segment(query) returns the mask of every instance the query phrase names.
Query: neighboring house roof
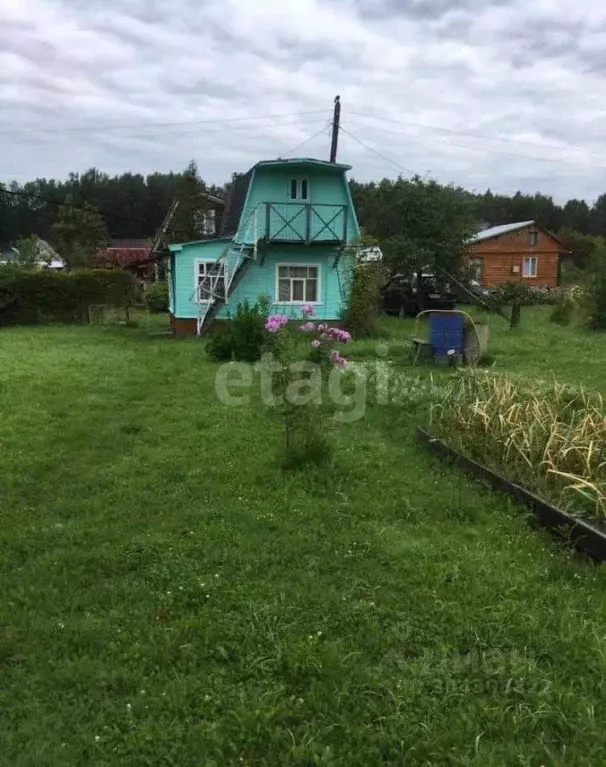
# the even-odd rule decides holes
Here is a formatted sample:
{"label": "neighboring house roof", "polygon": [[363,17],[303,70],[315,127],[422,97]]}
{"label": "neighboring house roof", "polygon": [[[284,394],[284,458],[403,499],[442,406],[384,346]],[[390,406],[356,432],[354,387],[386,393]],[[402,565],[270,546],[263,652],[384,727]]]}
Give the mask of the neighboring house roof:
{"label": "neighboring house roof", "polygon": [[383,261],[383,254],[381,248],[378,246],[371,246],[362,249],[358,251],[358,258],[361,263],[379,262]]}
{"label": "neighboring house roof", "polygon": [[502,225],[489,228],[479,232],[470,239],[471,243],[479,242],[500,236],[500,235],[510,233],[531,225],[535,224],[534,220]]}
{"label": "neighboring house roof", "polygon": [[4,263],[12,261],[17,259],[19,255],[18,249],[8,244],[0,245],[0,262]]}
{"label": "neighboring house roof", "polygon": [[[46,241],[36,236],[38,245],[38,251],[40,256],[39,265],[52,269],[64,269],[65,263],[54,248]],[[0,263],[10,263],[19,259],[19,252],[18,248],[8,245],[0,245]]]}
{"label": "neighboring house roof", "polygon": [[225,206],[226,200],[209,194],[205,192],[201,192],[199,196],[203,198],[208,201],[221,206]]}

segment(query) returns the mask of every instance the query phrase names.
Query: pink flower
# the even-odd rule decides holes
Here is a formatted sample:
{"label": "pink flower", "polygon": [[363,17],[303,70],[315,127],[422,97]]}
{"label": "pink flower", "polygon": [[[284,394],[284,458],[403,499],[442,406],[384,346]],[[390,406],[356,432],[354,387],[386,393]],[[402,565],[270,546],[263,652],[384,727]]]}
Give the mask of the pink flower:
{"label": "pink flower", "polygon": [[265,326],[266,330],[271,333],[275,333],[287,324],[289,318],[285,315],[272,315],[268,317]]}
{"label": "pink flower", "polygon": [[308,322],[301,325],[299,329],[303,332],[314,332],[315,330],[315,326],[313,322]]}
{"label": "pink flower", "polygon": [[306,305],[302,307],[302,312],[305,317],[312,316],[314,315],[315,310],[313,306],[311,305]]}
{"label": "pink flower", "polygon": [[347,360],[340,356],[339,352],[334,349],[331,353],[331,360],[335,366],[343,368],[347,366]]}
{"label": "pink flower", "polygon": [[311,346],[314,348],[316,348],[320,347],[321,343],[320,340],[316,339],[315,339],[311,342]]}
{"label": "pink flower", "polygon": [[332,340],[337,341],[343,343],[348,343],[351,339],[351,335],[347,331],[337,328],[328,328],[327,333]]}

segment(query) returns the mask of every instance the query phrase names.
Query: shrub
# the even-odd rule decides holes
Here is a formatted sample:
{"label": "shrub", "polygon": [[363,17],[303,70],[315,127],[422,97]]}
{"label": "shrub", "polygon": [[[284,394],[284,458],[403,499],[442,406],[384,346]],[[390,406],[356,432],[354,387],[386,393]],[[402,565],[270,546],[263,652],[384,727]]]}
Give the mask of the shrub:
{"label": "shrub", "polygon": [[380,265],[372,263],[357,263],[353,271],[344,319],[346,325],[352,334],[359,338],[377,337],[380,333],[377,315],[382,274]]}
{"label": "shrub", "polygon": [[247,302],[238,305],[236,315],[229,321],[229,325],[213,334],[206,347],[210,358],[216,361],[235,360],[247,362],[255,362],[261,358],[266,340],[265,323],[269,307],[269,301],[266,297],[262,297],[251,307]]}
{"label": "shrub", "polygon": [[554,307],[549,318],[551,322],[564,326],[569,325],[573,317],[575,309],[575,303],[566,296],[563,296],[559,302]]}
{"label": "shrub", "polygon": [[144,293],[144,300],[147,307],[150,312],[159,314],[168,312],[169,308],[169,291],[167,282],[156,282],[146,286]]}
{"label": "shrub", "polygon": [[131,306],[137,295],[136,281],[130,273],[119,270],[86,270],[63,273],[25,270],[13,267],[0,267],[0,325],[25,324],[37,324],[57,322],[72,323],[88,323],[90,307],[94,305],[106,305],[125,308]]}
{"label": "shrub", "polygon": [[591,329],[598,330],[602,330],[606,329],[606,248],[601,248],[595,252],[593,264],[588,279],[587,285],[584,292],[584,301],[586,316],[586,324]]}
{"label": "shrub", "polygon": [[265,324],[268,306],[265,299],[261,299],[251,307],[248,302],[238,305],[236,314],[230,323],[233,357],[237,360],[251,362],[258,361],[261,357],[265,340]]}
{"label": "shrub", "polygon": [[[332,457],[332,443],[329,436],[328,428],[333,410],[332,403],[325,398],[325,386],[332,371],[336,368],[346,368],[347,362],[335,348],[340,343],[346,343],[352,338],[348,332],[335,328],[330,328],[324,323],[317,324],[309,319],[313,312],[313,306],[303,307],[304,322],[298,328],[298,335],[307,340],[303,345],[288,326],[288,317],[284,315],[271,315],[264,325],[268,335],[266,347],[277,366],[274,393],[277,397],[278,411],[283,419],[285,436],[283,464],[285,468],[296,469],[306,465],[327,463]],[[300,348],[304,349],[305,360],[297,359]]]}
{"label": "shrub", "polygon": [[233,342],[231,332],[229,328],[222,328],[212,334],[207,344],[206,349],[207,353],[212,360],[219,362],[230,361],[233,357]]}

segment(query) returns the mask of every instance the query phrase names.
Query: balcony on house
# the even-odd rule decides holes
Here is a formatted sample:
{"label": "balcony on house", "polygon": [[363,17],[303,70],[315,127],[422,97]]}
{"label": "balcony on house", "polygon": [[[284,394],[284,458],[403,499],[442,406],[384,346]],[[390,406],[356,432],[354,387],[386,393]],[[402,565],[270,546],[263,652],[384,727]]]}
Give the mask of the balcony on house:
{"label": "balcony on house", "polygon": [[263,202],[261,206],[260,226],[266,242],[281,243],[303,243],[308,244],[331,243],[343,243],[347,242],[348,206],[339,204],[300,202]]}

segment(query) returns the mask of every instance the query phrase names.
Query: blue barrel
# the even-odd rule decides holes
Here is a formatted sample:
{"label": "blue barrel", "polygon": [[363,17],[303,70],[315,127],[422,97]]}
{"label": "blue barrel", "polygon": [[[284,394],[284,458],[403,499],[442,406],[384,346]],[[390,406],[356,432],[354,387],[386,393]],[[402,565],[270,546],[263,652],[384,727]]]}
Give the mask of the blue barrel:
{"label": "blue barrel", "polygon": [[435,313],[430,315],[429,320],[430,339],[432,354],[437,356],[446,355],[452,350],[457,354],[461,354],[463,349],[464,327],[464,316],[456,312],[450,313]]}

